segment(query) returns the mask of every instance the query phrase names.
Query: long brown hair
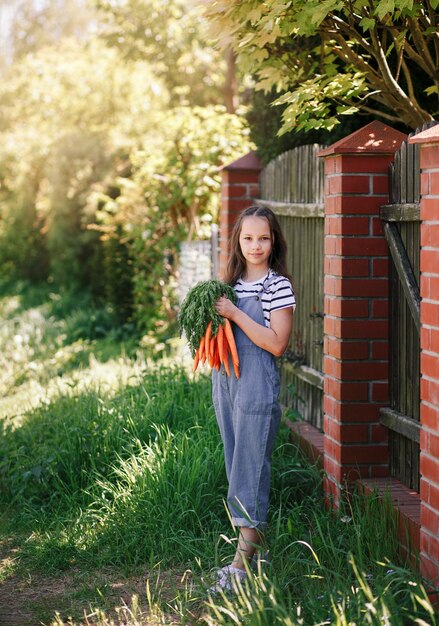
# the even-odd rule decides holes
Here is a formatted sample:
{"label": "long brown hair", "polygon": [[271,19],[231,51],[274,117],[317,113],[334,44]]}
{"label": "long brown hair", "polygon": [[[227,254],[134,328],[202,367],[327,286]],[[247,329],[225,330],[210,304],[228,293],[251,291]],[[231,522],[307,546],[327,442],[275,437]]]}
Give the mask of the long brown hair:
{"label": "long brown hair", "polygon": [[249,216],[261,217],[267,219],[270,228],[270,232],[272,239],[272,250],[269,259],[269,268],[281,275],[287,277],[292,283],[292,280],[287,268],[286,256],[287,254],[287,246],[286,241],[277,218],[273,211],[267,207],[260,205],[252,205],[243,210],[240,214],[233,228],[229,243],[229,257],[224,281],[233,286],[244,273],[246,268],[246,262],[241,250],[239,242],[239,237],[241,232],[243,220]]}

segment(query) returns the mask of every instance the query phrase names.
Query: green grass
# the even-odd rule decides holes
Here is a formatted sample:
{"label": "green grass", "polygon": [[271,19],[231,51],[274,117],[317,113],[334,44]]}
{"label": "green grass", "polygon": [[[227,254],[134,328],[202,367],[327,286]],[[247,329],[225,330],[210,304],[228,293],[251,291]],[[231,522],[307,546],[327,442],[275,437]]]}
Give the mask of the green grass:
{"label": "green grass", "polygon": [[[237,541],[223,504],[226,488],[221,444],[210,398],[210,381],[207,375],[193,377],[182,355],[159,359],[150,339],[144,342],[151,354],[109,323],[105,312],[72,310],[56,296],[35,292],[24,297],[7,296],[0,303],[4,323],[0,335],[3,363],[0,444],[0,531],[13,548],[14,560],[4,560],[0,575],[2,581],[50,576],[53,580],[73,571],[80,573],[60,604],[62,613],[56,619],[53,606],[34,602],[40,620],[62,624],[70,613],[77,624],[84,608],[97,607],[93,619],[95,624],[193,624],[294,625],[347,624],[437,625],[437,621],[420,578],[399,562],[394,523],[383,514],[383,507],[378,498],[354,494],[342,511],[330,512],[323,505],[321,472],[307,462],[289,439],[289,431],[282,425],[273,459],[273,479],[268,540],[271,564],[247,581],[237,596],[209,601],[204,588],[211,568],[229,562]],[[127,577],[144,575],[145,581],[137,600],[117,614],[110,610],[116,601],[102,575],[109,567]],[[91,320],[107,319],[106,329],[99,338]]]}

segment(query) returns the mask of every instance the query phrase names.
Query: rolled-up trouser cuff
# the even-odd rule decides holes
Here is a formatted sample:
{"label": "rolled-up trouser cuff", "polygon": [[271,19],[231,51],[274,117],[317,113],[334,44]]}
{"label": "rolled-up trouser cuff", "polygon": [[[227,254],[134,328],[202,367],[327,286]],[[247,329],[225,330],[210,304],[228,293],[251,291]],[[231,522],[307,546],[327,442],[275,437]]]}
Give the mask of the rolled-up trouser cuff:
{"label": "rolled-up trouser cuff", "polygon": [[242,518],[232,517],[231,520],[234,527],[239,527],[252,528],[263,531],[267,528],[267,523],[249,519],[247,518]]}

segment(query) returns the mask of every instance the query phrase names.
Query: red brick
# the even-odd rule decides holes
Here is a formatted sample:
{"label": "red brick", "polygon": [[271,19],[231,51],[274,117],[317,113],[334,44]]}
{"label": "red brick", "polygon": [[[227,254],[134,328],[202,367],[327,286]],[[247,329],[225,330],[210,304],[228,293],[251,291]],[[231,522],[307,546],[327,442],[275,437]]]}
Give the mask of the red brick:
{"label": "red brick", "polygon": [[339,463],[341,462],[341,445],[335,440],[325,433],[324,440],[324,454],[329,456]]}
{"label": "red brick", "polygon": [[225,198],[245,197],[247,194],[247,186],[240,184],[242,185],[229,185],[222,188],[222,197]]}
{"label": "red brick", "polygon": [[369,438],[368,426],[360,424],[354,425],[344,425],[342,424],[340,428],[340,439],[342,443],[368,442]]}
{"label": "red brick", "polygon": [[259,182],[259,170],[227,170],[226,167],[223,171],[223,179],[226,184],[246,183],[247,184],[251,183],[258,184]]}
{"label": "red brick", "polygon": [[438,167],[439,159],[439,145],[431,145],[429,146],[423,146],[421,150],[420,159],[420,163],[421,169],[432,169]]}
{"label": "red brick", "polygon": [[429,335],[430,339],[430,346],[429,348],[430,350],[439,354],[439,329],[433,328],[430,329],[430,333]]}
{"label": "red brick", "polygon": [[389,354],[389,345],[387,341],[373,341],[371,347],[371,358],[381,360],[387,359]]}
{"label": "red brick", "polygon": [[437,431],[439,430],[439,407],[435,406],[430,406],[424,403],[426,402],[421,402],[420,414],[422,427],[423,426],[432,430]]}
{"label": "red brick", "polygon": [[434,356],[424,351],[421,354],[421,370],[424,376],[429,376],[427,377],[435,378],[439,380],[439,355]]}
{"label": "red brick", "polygon": [[387,320],[368,320],[358,321],[346,319],[334,319],[334,336],[340,337],[346,339],[387,339],[388,333],[388,325]]}
{"label": "red brick", "polygon": [[387,257],[388,251],[387,243],[384,237],[369,237],[365,238],[361,237],[346,237],[341,240],[341,250],[340,254],[348,256],[383,256]]}
{"label": "red brick", "polygon": [[351,361],[349,362],[340,362],[340,366],[338,368],[339,376],[344,380],[368,380],[370,381],[387,380],[388,376],[388,365],[387,361],[383,362],[375,362],[371,361],[367,362],[355,362]]}
{"label": "red brick", "polygon": [[380,206],[387,203],[388,199],[387,195],[379,196],[353,196],[345,195],[343,196],[337,196],[338,203],[337,204],[338,212],[345,214],[379,215]]}
{"label": "red brick", "polygon": [[325,255],[331,255],[340,254],[341,248],[341,239],[337,237],[333,237],[327,236],[329,237],[325,237],[324,244],[324,249]]}
{"label": "red brick", "polygon": [[324,468],[326,473],[334,477],[338,482],[341,477],[341,467],[339,463],[333,458],[328,454],[328,450],[325,449],[324,462]]}
{"label": "red brick", "polygon": [[332,257],[324,260],[328,262],[326,269],[326,273],[337,276],[352,277],[369,277],[369,259],[365,258],[350,258]]}
{"label": "red brick", "polygon": [[439,475],[439,459],[425,454],[423,450],[421,450],[420,461],[420,472],[425,480],[429,480],[431,482],[435,482],[437,483]]}
{"label": "red brick", "polygon": [[387,173],[385,174],[377,174],[372,176],[372,194],[388,194],[388,177]]}
{"label": "red brick", "polygon": [[384,382],[373,382],[371,386],[371,400],[375,402],[388,402],[388,383]]}
{"label": "red brick", "polygon": [[246,187],[248,187],[247,193],[248,197],[252,199],[255,198],[259,198],[260,194],[260,189],[259,184],[250,184]]}
{"label": "red brick", "polygon": [[341,460],[342,464],[347,463],[353,464],[362,463],[381,464],[387,462],[388,456],[388,448],[384,445],[381,446],[377,445],[348,446],[344,445],[341,450]]}
{"label": "red brick", "polygon": [[358,318],[362,317],[367,318],[369,315],[369,305],[367,300],[349,299],[334,298],[329,301],[328,315],[329,314],[335,317],[345,317]]}
{"label": "red brick", "polygon": [[389,303],[387,299],[375,299],[372,303],[372,318],[388,318]]}
{"label": "red brick", "polygon": [[369,232],[369,218],[367,217],[332,216],[328,216],[325,221],[325,233],[332,235],[358,235],[356,234],[367,235]]}
{"label": "red brick", "polygon": [[393,155],[372,155],[360,154],[358,155],[342,155],[341,165],[343,172],[350,173],[380,173],[387,174],[389,162],[393,160]]}
{"label": "red brick", "polygon": [[388,258],[382,257],[383,258],[372,259],[372,276],[377,277],[388,277],[388,271],[389,263]]}
{"label": "red brick", "polygon": [[325,315],[324,320],[324,333],[327,335],[334,336],[336,335],[337,327],[337,320],[334,318],[330,317],[327,315]]}
{"label": "red brick", "polygon": [[[437,436],[433,433],[431,433],[429,437],[429,454],[431,454],[434,458],[439,459],[439,436]],[[438,466],[438,470],[436,478],[436,481],[439,485],[439,464]]]}
{"label": "red brick", "polygon": [[324,279],[324,294],[327,295],[336,295],[336,291],[337,293],[339,279],[336,278],[331,276],[325,276]]}
{"label": "red brick", "polygon": [[429,181],[430,183],[429,174],[427,173],[421,173],[420,184],[420,192],[422,196],[428,195],[429,193]]}
{"label": "red brick", "polygon": [[421,381],[421,399],[433,405],[439,405],[439,383],[434,380],[430,380],[422,376]]}
{"label": "red brick", "polygon": [[[430,175],[430,195],[437,196],[439,196],[439,173],[437,172],[431,172]],[[437,162],[436,167],[438,167],[439,162]]]}
{"label": "red brick", "polygon": [[421,349],[439,354],[439,329],[433,327],[421,326]]}
{"label": "red brick", "polygon": [[333,417],[336,417],[337,407],[338,404],[336,400],[330,396],[324,393],[323,398],[323,413]]}
{"label": "red brick", "polygon": [[337,372],[338,367],[337,366],[338,361],[331,356],[327,355],[325,355],[323,361],[323,370],[324,372],[327,376],[338,377]]}
{"label": "red brick", "polygon": [[424,301],[421,301],[420,309],[421,313],[421,323],[427,325],[439,327],[439,303],[432,303]]}
{"label": "red brick", "polygon": [[385,465],[378,465],[370,466],[369,473],[370,478],[381,478],[388,477],[389,473],[388,465],[387,464]]}
{"label": "red brick", "polygon": [[432,508],[438,511],[439,511],[439,487],[435,486],[434,484],[430,484],[429,487],[429,494],[428,499],[427,501]]}
{"label": "red brick", "polygon": [[234,212],[239,213],[244,209],[251,205],[249,199],[240,199],[228,198],[224,198],[222,203],[222,207],[224,207],[224,204],[227,204],[229,214],[230,213]]}
{"label": "red brick", "polygon": [[439,224],[435,222],[421,222],[421,226],[420,235],[421,246],[425,247],[428,246],[435,247],[439,247]]}
{"label": "red brick", "polygon": [[364,402],[368,400],[368,383],[364,382],[349,382],[339,381],[328,377],[328,382],[327,380],[328,388],[327,393],[336,400],[343,401],[353,401]]}
{"label": "red brick", "polygon": [[430,220],[439,221],[439,204],[436,198],[430,198],[422,197],[420,205],[420,217],[422,221],[428,221]]}
{"label": "red brick", "polygon": [[345,341],[337,339],[330,337],[332,338],[327,338],[327,353],[338,359],[349,360],[358,360],[367,359],[369,355],[369,345],[367,341]]}
{"label": "red brick", "polygon": [[436,274],[439,273],[439,250],[422,248],[421,251],[420,262],[420,266],[421,272]]}
{"label": "red brick", "polygon": [[421,524],[423,528],[431,532],[432,534],[437,535],[439,532],[439,513],[431,509],[424,505],[421,505]]}
{"label": "red brick", "polygon": [[[439,584],[439,567],[437,563],[433,563],[425,554],[421,554],[420,563],[420,572],[423,577],[428,580],[433,581],[437,581]],[[435,593],[436,600],[437,602],[437,597]]]}
{"label": "red brick", "polygon": [[380,424],[370,425],[370,441],[374,443],[382,443],[387,442],[388,436],[388,429],[384,426]]}
{"label": "red brick", "polygon": [[341,213],[341,196],[327,196],[326,194],[324,201],[325,215],[329,215]]}
{"label": "red brick", "polygon": [[364,424],[371,424],[376,423],[379,419],[379,405],[368,402],[361,402],[355,401],[347,402],[336,402],[334,409],[334,416],[342,422],[352,422]]}
{"label": "red brick", "polygon": [[339,279],[339,283],[335,295],[344,296],[361,296],[365,297],[370,296],[378,296],[387,297],[388,293],[388,282],[386,279],[376,278],[366,279],[368,278],[360,278],[351,278]]}
{"label": "red brick", "polygon": [[341,188],[339,193],[348,194],[370,194],[370,179],[369,175],[348,175],[342,175],[341,180]]}
{"label": "red brick", "polygon": [[338,404],[336,415],[339,417],[340,421],[359,422],[368,423],[376,423],[379,419],[379,405],[373,404],[369,402],[364,403],[360,402],[351,402],[353,403],[344,402]]}
{"label": "red brick", "polygon": [[437,300],[437,305],[439,308],[439,275],[435,276],[430,276],[427,274],[422,274],[421,276],[420,293],[422,298],[433,300]]}
{"label": "red brick", "polygon": [[371,220],[371,225],[370,234],[374,236],[384,236],[383,223],[380,217],[372,217]]}
{"label": "red brick", "polygon": [[324,167],[325,177],[335,173],[336,171],[336,157],[326,157],[324,161]]}

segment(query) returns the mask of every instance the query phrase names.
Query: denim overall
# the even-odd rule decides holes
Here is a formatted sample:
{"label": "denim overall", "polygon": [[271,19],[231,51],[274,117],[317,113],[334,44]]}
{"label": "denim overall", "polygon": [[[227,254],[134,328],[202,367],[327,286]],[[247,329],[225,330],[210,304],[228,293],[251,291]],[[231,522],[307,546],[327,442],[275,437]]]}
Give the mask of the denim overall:
{"label": "denim overall", "polygon": [[[240,378],[236,380],[232,365],[230,378],[226,373],[222,364],[219,372],[213,369],[212,378],[213,401],[224,448],[225,464],[229,486],[227,500],[232,522],[235,526],[265,529],[266,523],[270,484],[271,455],[280,421],[281,412],[278,400],[280,381],[274,355],[255,345],[235,323],[233,329],[240,362]],[[264,327],[264,317],[261,301],[262,290],[258,295],[238,299],[237,306],[259,324]]]}

